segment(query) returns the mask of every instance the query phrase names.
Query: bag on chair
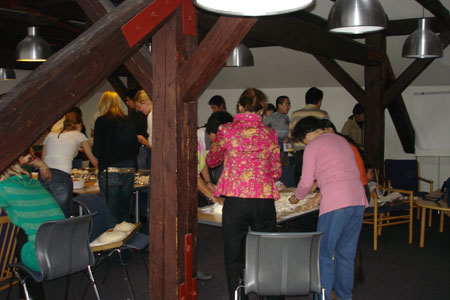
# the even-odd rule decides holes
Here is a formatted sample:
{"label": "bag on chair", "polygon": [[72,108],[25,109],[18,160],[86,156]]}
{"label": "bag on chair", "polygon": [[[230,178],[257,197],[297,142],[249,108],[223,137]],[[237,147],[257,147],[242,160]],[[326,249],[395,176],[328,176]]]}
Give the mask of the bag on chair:
{"label": "bag on chair", "polygon": [[441,195],[440,200],[448,201],[447,202],[448,207],[450,207],[450,194],[449,196],[450,188],[450,176],[443,184],[442,189],[441,187],[442,197]]}

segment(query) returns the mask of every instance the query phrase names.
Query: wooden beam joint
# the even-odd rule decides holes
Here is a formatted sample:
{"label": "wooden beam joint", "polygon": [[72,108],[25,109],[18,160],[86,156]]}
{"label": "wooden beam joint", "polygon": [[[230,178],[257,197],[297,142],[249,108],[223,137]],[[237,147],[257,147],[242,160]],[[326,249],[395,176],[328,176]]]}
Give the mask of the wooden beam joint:
{"label": "wooden beam joint", "polygon": [[182,4],[182,14],[183,34],[194,36],[196,36],[196,26],[195,9],[193,6],[192,1],[184,0],[155,0],[133,18],[124,25],[122,27],[122,32],[131,48],[162,22]]}

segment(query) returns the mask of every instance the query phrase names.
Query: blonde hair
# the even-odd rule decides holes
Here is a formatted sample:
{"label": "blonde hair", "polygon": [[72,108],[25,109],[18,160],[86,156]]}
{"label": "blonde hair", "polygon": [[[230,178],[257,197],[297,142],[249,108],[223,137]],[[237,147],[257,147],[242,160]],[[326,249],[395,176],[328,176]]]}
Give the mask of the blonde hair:
{"label": "blonde hair", "polygon": [[110,91],[105,91],[102,95],[97,106],[97,107],[99,111],[100,115],[106,115],[112,117],[124,117],[127,115],[123,109],[122,102],[120,97],[116,92]]}
{"label": "blonde hair", "polygon": [[148,95],[145,91],[146,90],[139,90],[136,94],[134,98],[134,102],[141,103],[148,102],[146,101],[152,102],[152,101]]}
{"label": "blonde hair", "polygon": [[8,179],[9,177],[16,176],[26,175],[29,177],[30,177],[30,173],[29,173],[24,169],[21,166],[18,162],[15,162],[7,168],[4,172],[0,174],[0,181],[2,181]]}

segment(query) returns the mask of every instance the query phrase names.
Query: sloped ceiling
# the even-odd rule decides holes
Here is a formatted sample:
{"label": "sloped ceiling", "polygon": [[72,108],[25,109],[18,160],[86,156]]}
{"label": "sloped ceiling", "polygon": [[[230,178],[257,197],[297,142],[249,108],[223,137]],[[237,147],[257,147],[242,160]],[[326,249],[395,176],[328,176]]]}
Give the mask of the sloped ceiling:
{"label": "sloped ceiling", "polygon": [[[311,54],[278,47],[251,48],[256,66],[243,68],[223,68],[210,85],[210,89],[223,89],[244,88],[250,86],[255,86],[263,88],[287,88],[317,86],[335,87],[340,85],[319,63]],[[450,85],[450,46],[444,52],[444,57],[434,61],[411,85],[420,86],[443,86]],[[423,12],[420,4],[412,0],[379,0],[390,20],[408,19],[421,17]],[[414,61],[401,57],[402,46],[407,36],[391,36],[387,38],[387,51],[396,77]],[[364,71],[361,65],[337,61],[361,86],[364,86]],[[316,0],[313,6],[307,10],[327,20],[329,11],[333,5],[333,1],[323,0]],[[441,0],[442,5],[450,10],[450,0]],[[425,17],[434,17],[429,11],[424,10]],[[359,42],[364,43],[364,39],[358,39]]]}
{"label": "sloped ceiling", "polygon": [[[19,69],[35,69],[39,64],[19,63],[14,62],[14,52],[15,46],[25,35],[26,27],[33,24],[40,27],[42,36],[49,42],[55,52],[73,39],[91,25],[88,19],[74,0],[42,0],[38,1],[28,0],[0,0],[0,33],[3,40],[0,46],[0,67],[7,67]],[[265,88],[302,87],[313,86],[341,86],[338,82],[325,70],[311,54],[277,46],[272,43],[267,43],[246,38],[243,42],[251,47],[255,60],[255,66],[246,68],[223,68],[211,83],[208,88],[217,89],[239,89],[250,86]],[[380,0],[390,21],[418,18],[422,16],[422,8],[419,3],[427,3],[442,4],[445,8],[450,9],[450,0]],[[450,50],[446,49],[443,58],[435,60],[412,84],[429,86],[438,85],[450,85]],[[387,38],[387,52],[396,77],[413,61],[401,57],[401,48],[408,34],[398,33]],[[333,1],[327,0],[316,0],[314,4],[306,10],[309,14],[309,19],[324,28],[329,11],[333,5]],[[358,84],[364,86],[363,71],[363,66],[338,60],[337,62],[351,75]],[[206,29],[218,16],[199,11],[198,22],[200,26],[199,32],[200,40]],[[424,10],[425,17],[434,17],[434,13]],[[297,48],[302,48],[302,40],[296,40]],[[361,38],[354,40],[363,44],[365,40]],[[121,0],[113,0],[113,4],[120,4]],[[304,22],[302,14],[298,20]],[[407,32],[413,29],[407,28],[402,31]],[[445,23],[448,31],[449,22]],[[324,49],[331,52],[335,49]],[[209,19],[209,23],[203,21]]]}

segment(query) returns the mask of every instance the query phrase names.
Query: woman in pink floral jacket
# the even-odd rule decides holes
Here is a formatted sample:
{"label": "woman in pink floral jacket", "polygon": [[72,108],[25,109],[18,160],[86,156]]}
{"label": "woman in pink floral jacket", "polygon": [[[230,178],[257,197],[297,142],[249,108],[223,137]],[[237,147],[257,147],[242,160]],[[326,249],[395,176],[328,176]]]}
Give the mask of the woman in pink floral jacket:
{"label": "woman in pink floral jacket", "polygon": [[232,123],[221,125],[217,134],[216,139],[207,156],[207,163],[211,168],[224,163],[224,170],[218,182],[214,197],[225,196],[222,218],[226,273],[230,299],[234,299],[234,291],[238,285],[238,276],[245,266],[245,241],[249,226],[254,231],[274,232],[276,228],[276,216],[274,200],[280,198],[274,182],[281,176],[280,149],[276,132],[262,123],[261,118],[267,103],[267,99],[261,91],[256,89],[247,89],[241,96],[238,103],[239,113],[234,118]]}

